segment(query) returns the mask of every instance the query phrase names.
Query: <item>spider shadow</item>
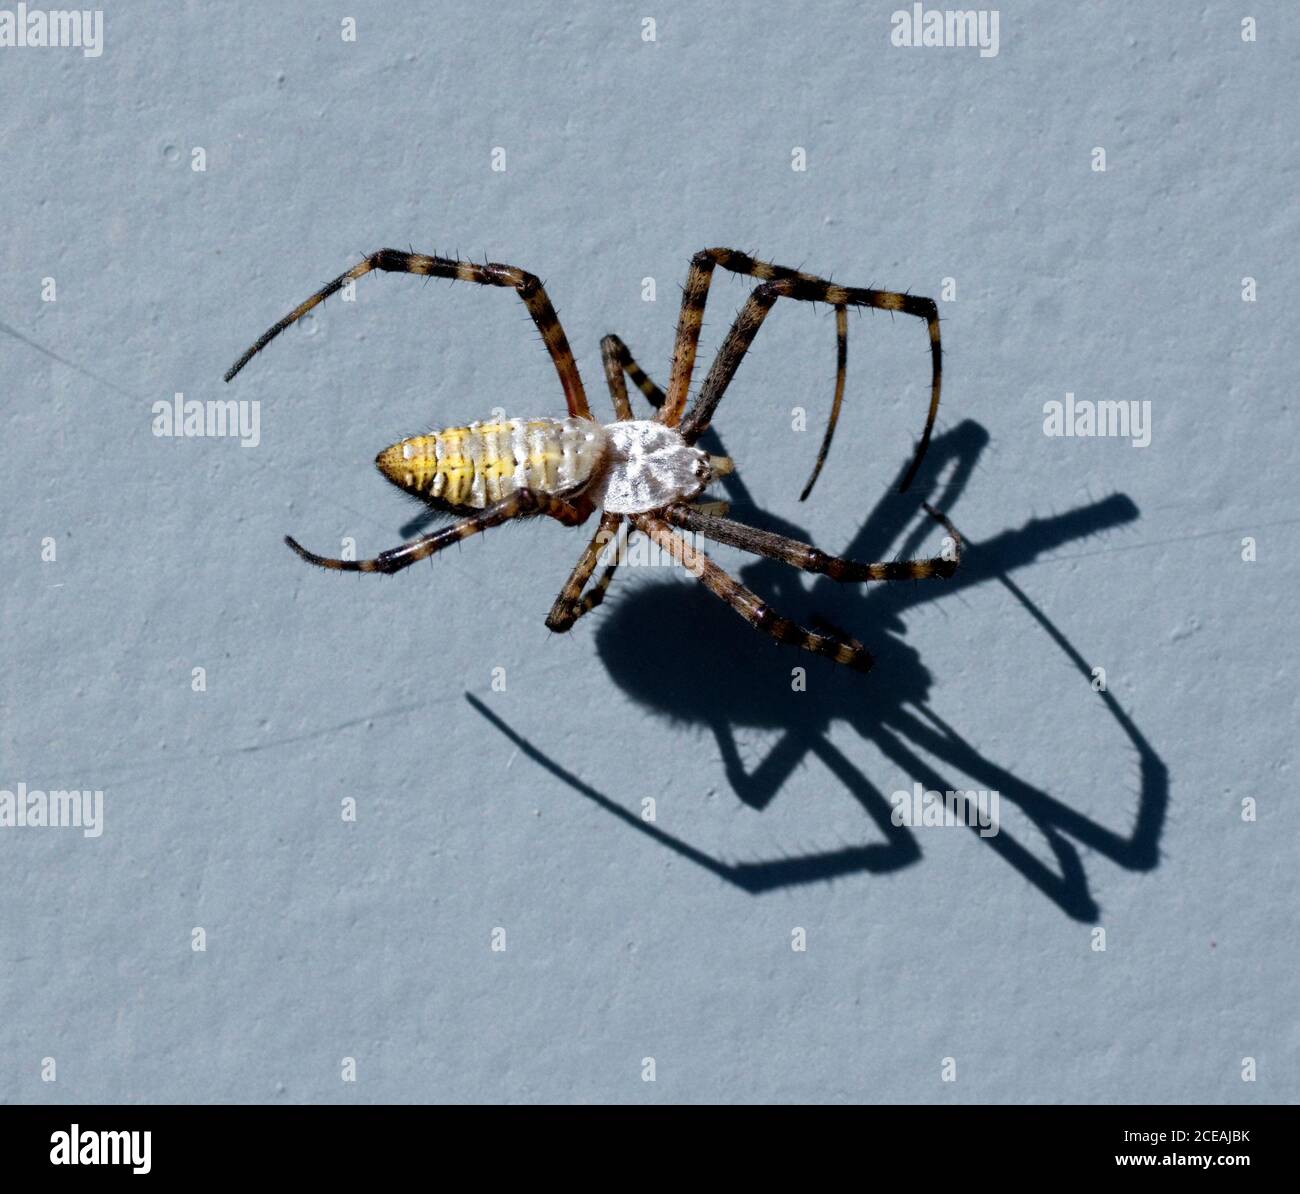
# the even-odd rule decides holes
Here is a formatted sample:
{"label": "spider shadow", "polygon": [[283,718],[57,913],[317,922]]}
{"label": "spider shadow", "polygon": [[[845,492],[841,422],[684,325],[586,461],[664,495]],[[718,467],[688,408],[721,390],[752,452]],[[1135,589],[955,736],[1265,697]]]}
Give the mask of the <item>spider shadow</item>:
{"label": "spider shadow", "polygon": [[[1109,691],[1095,693],[1136,754],[1140,777],[1137,805],[1127,833],[1094,821],[977,751],[928,706],[933,676],[903,637],[908,609],[993,580],[1006,588],[1090,685],[1092,670],[1074,646],[1007,574],[1049,550],[1137,519],[1138,509],[1125,495],[1115,496],[1010,530],[982,543],[968,543],[957,576],[944,581],[847,587],[821,577],[806,589],[803,575],[776,561],[758,560],[739,569],[741,579],[782,611],[807,621],[819,617],[863,634],[877,664],[867,678],[796,654],[786,648],[756,649],[754,632],[721,603],[703,598],[697,585],[676,579],[630,585],[597,626],[596,646],[611,677],[633,700],[656,716],[712,731],[734,794],[752,809],[764,810],[810,754],[825,766],[874,823],[877,839],[863,845],[766,860],[730,862],[708,854],[631,813],[557,764],[470,696],[466,698],[537,763],[640,833],[751,893],[859,873],[885,873],[918,862],[922,851],[911,828],[892,823],[893,804],[829,737],[832,724],[843,720],[925,790],[968,789],[945,773],[956,772],[1015,805],[1042,836],[1056,864],[1054,869],[1009,832],[1003,815],[997,833],[981,840],[1074,919],[1091,922],[1099,915],[1077,847],[1085,845],[1131,871],[1154,869],[1168,798],[1168,774],[1165,765]],[[983,426],[968,420],[933,441],[924,467],[906,495],[892,488],[869,515],[843,554],[858,560],[918,555],[934,524],[917,513],[923,500],[952,514],[989,437]],[[738,474],[722,482],[740,519],[808,542],[804,529],[756,509]],[[777,734],[776,743],[758,765],[747,767],[735,733],[740,728]],[[790,668],[809,667],[806,691],[792,691]],[[712,431],[701,444],[719,455],[725,452]],[[682,658],[698,665],[684,673]]]}

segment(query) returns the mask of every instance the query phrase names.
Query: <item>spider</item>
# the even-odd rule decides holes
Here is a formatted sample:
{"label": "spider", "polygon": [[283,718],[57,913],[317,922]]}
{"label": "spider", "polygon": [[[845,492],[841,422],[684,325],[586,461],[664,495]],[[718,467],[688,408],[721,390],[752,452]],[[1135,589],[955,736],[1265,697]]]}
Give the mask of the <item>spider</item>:
{"label": "spider", "polygon": [[[510,265],[474,263],[390,249],[378,250],[316,292],[264,333],[224,375],[227,383],[277,335],[343,286],[376,269],[515,289],[537,326],[559,376],[567,404],[567,418],[509,418],[444,429],[402,440],[379,453],[375,463],[389,481],[436,509],[462,518],[364,561],[321,557],[286,536],[286,544],[306,562],[339,571],[394,573],[455,543],[512,519],[545,515],[567,526],[580,526],[599,508],[600,524],[551,609],[545,625],[561,633],[601,603],[618,566],[618,554],[586,592],[605,547],[616,537],[621,548],[630,523],[753,626],[776,640],[867,672],[873,656],[856,640],[828,624],[816,632],[782,616],[676,532],[685,531],[845,583],[951,577],[957,568],[961,537],[944,516],[927,505],[925,510],[948,530],[954,549],[940,557],[876,563],[839,558],[795,539],[745,525],[692,503],[713,479],[731,471],[731,461],[695,447],[761,325],[778,298],[827,303],[836,311],[838,359],[834,405],[814,470],[801,496],[806,499],[826,458],[842,401],[847,359],[847,307],[868,307],[915,316],[927,323],[933,369],[926,425],[899,492],[909,488],[930,442],[940,397],[941,353],[937,308],[932,300],[896,292],[847,287],[726,248],[712,248],[693,256],[684,290],[666,394],[648,378],[617,335],[601,341],[602,360],[617,421],[603,425],[593,419],[574,357],[551,302],[537,276]],[[737,315],[688,413],[687,401],[710,283],[716,266],[760,281]],[[658,410],[653,418],[634,417],[624,378],[625,373]]]}

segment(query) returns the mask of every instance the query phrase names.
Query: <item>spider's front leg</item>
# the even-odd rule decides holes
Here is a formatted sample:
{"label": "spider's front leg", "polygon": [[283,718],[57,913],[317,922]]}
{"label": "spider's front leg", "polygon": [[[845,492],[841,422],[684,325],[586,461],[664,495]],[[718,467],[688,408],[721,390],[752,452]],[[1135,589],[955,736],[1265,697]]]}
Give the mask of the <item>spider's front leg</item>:
{"label": "spider's front leg", "polygon": [[493,505],[452,525],[419,537],[370,559],[352,561],[320,556],[306,550],[289,536],[285,542],[303,559],[318,566],[339,571],[395,573],[453,544],[515,518],[542,515],[551,516],[568,525],[575,525],[585,517],[577,507],[562,498],[522,488]]}
{"label": "spider's front leg", "polygon": [[[939,403],[941,379],[941,352],[937,308],[931,300],[890,291],[844,287],[804,272],[764,262],[728,248],[712,248],[694,255],[684,290],[668,392],[660,418],[670,425],[679,425],[690,443],[706,430],[717,403],[776,298],[784,296],[803,301],[824,302],[836,308],[838,350],[836,400],[814,471],[800,498],[807,498],[829,447],[842,399],[847,353],[847,324],[844,308],[857,305],[922,317],[928,326],[932,365],[931,396],[925,427],[911,465],[900,486],[900,493],[910,486],[930,442]],[[735,273],[758,278],[762,283],[743,307],[713,365],[693,410],[683,419],[694,364],[703,312],[714,267],[719,265]]]}
{"label": "spider's front leg", "polygon": [[541,334],[563,386],[569,415],[590,418],[590,411],[576,363],[561,324],[541,282],[536,276],[516,267],[497,263],[480,264],[390,249],[380,249],[321,288],[265,332],[235,363],[225,375],[225,382],[231,381],[251,358],[284,330],[345,285],[375,270],[439,277],[485,285],[515,289]]}

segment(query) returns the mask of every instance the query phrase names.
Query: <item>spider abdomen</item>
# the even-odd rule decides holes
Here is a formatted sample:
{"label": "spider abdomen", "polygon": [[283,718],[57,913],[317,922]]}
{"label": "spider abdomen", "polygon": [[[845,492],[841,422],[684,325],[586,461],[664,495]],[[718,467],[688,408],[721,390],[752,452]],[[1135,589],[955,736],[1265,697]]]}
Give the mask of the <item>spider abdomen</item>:
{"label": "spider abdomen", "polygon": [[568,418],[503,419],[444,429],[400,441],[381,452],[375,463],[391,482],[418,496],[433,498],[453,506],[481,509],[523,488],[546,494],[560,494],[582,488],[601,467],[607,450],[604,428],[590,419]]}

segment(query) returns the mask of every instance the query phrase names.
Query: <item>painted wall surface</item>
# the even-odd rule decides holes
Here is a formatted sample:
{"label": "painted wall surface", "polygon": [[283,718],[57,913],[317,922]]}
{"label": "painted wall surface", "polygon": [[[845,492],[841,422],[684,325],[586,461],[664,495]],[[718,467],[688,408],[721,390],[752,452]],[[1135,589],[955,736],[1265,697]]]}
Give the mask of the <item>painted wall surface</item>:
{"label": "painted wall surface", "polygon": [[[980,46],[909,45],[913,8],[884,4],[187,4],[142,1],[103,9],[99,41],[81,46],[0,45],[0,367],[3,371],[0,569],[6,663],[0,697],[0,1097],[7,1101],[1282,1102],[1297,1099],[1297,951],[1295,330],[1297,14],[1290,4],[1000,4]],[[542,621],[595,526],[507,525],[396,576],[338,576],[304,565],[282,543],[367,557],[430,528],[419,507],[374,471],[374,454],[402,437],[483,417],[563,414],[561,385],[522,303],[510,291],[376,273],[313,311],[224,386],[222,373],[265,328],[323,283],[382,245],[516,264],[544,278],[600,419],[611,419],[598,342],[613,331],[663,385],[691,254],[725,245],[843,282],[934,297],[942,314],[943,402],[924,473],[905,496],[893,491],[925,419],[930,356],[923,322],[883,311],[851,311],[844,415],[818,488],[799,503],[834,396],[835,318],[829,306],[780,300],[719,407],[712,442],[739,470],[712,491],[739,518],[866,560],[935,554],[944,536],[920,505],[938,503],[970,543],[957,578],[920,584],[839,586],[718,546],[711,554],[789,616],[841,625],[878,657],[865,678],[761,638],[681,570],[636,553],[599,609],[561,636]],[[997,793],[987,827],[896,824],[930,790]],[[754,282],[717,271],[706,311],[697,384]],[[226,436],[163,435],[178,393],[182,404],[236,401]],[[93,826],[24,826],[56,791],[103,793]]]}

